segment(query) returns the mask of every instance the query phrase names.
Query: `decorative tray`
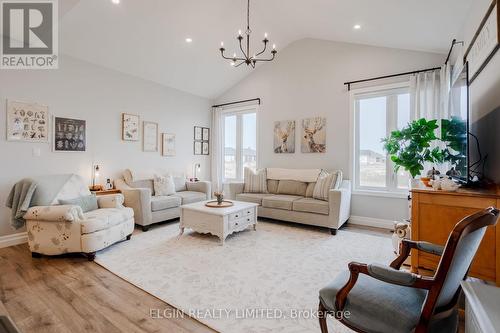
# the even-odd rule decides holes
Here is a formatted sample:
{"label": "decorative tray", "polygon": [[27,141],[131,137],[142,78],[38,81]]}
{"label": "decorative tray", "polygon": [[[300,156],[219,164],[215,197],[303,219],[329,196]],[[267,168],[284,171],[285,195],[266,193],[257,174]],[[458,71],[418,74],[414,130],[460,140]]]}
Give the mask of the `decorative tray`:
{"label": "decorative tray", "polygon": [[213,208],[225,208],[233,206],[234,204],[233,202],[225,200],[223,200],[221,204],[217,204],[219,203],[215,200],[214,201],[210,201],[205,204],[205,206]]}

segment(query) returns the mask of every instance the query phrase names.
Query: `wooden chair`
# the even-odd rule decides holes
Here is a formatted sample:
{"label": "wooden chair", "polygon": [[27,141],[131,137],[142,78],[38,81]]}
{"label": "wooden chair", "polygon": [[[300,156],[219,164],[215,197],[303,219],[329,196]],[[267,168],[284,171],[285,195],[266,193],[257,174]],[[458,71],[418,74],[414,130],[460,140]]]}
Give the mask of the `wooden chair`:
{"label": "wooden chair", "polygon": [[[322,333],[328,333],[326,318],[328,314],[333,315],[342,323],[357,332],[413,332],[417,333],[430,332],[456,332],[458,327],[458,317],[457,302],[461,290],[460,285],[461,280],[465,279],[474,257],[488,226],[495,225],[499,214],[499,209],[491,207],[466,217],[456,224],[444,247],[425,242],[406,240],[402,241],[400,255],[388,266],[374,264],[370,265],[352,262],[348,266],[350,270],[343,273],[319,292],[319,321]],[[401,266],[410,254],[411,248],[441,256],[435,275],[428,277],[400,270]]]}

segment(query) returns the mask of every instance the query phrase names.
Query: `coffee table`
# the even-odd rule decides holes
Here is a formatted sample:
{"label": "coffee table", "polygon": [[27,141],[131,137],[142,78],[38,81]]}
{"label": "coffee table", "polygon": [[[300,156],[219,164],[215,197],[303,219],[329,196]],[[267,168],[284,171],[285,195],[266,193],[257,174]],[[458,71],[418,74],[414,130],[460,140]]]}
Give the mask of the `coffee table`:
{"label": "coffee table", "polygon": [[179,237],[183,234],[185,228],[189,228],[199,233],[208,233],[220,238],[220,245],[224,245],[225,240],[227,236],[233,233],[245,230],[247,227],[252,226],[256,231],[257,219],[257,210],[258,204],[238,201],[231,201],[235,204],[231,207],[221,208],[215,208],[204,206],[207,201],[203,201],[181,206],[180,223],[180,232]]}

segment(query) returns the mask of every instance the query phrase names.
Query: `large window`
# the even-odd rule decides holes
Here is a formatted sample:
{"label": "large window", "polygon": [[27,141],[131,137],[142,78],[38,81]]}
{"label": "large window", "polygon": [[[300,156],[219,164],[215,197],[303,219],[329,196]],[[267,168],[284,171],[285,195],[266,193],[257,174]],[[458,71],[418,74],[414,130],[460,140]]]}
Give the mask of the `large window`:
{"label": "large window", "polygon": [[410,96],[408,86],[404,85],[360,89],[351,93],[351,100],[354,110],[354,164],[355,190],[394,192],[401,192],[408,188],[408,175],[402,169],[396,174],[393,169],[393,165],[383,148],[382,138],[386,137],[395,129],[404,127],[410,120]]}
{"label": "large window", "polygon": [[243,180],[243,171],[245,167],[256,169],[257,165],[257,117],[255,108],[230,111],[226,112],[223,117],[224,129],[224,168],[223,173],[225,181],[238,181]]}

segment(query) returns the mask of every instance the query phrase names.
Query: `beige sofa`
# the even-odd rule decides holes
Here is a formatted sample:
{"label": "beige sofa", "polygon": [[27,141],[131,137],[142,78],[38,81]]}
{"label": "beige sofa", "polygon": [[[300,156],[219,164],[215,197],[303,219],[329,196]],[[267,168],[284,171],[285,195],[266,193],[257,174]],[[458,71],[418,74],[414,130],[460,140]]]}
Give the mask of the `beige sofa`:
{"label": "beige sofa", "polygon": [[[338,188],[333,188],[329,190],[328,201],[313,199],[312,194],[315,182],[308,183],[299,181],[284,179],[267,179],[268,193],[245,193],[245,188],[244,183],[233,183],[229,184],[229,197],[239,201],[253,202],[259,204],[258,211],[258,216],[273,219],[317,226],[329,228],[332,234],[335,235],[337,230],[349,219],[350,215],[351,189],[351,184],[350,180],[343,180],[338,182]],[[279,186],[280,182],[287,182],[282,184],[287,186]]]}
{"label": "beige sofa", "polygon": [[119,179],[115,180],[115,187],[121,190],[125,198],[125,206],[134,209],[135,223],[141,226],[143,231],[149,230],[150,225],[156,223],[173,219],[180,217],[180,205],[211,199],[211,183],[205,181],[191,182],[187,182],[185,177],[174,177],[176,192],[174,195],[164,196],[155,196],[153,183],[153,179],[134,179],[132,171],[126,169],[123,174],[123,179]]}

